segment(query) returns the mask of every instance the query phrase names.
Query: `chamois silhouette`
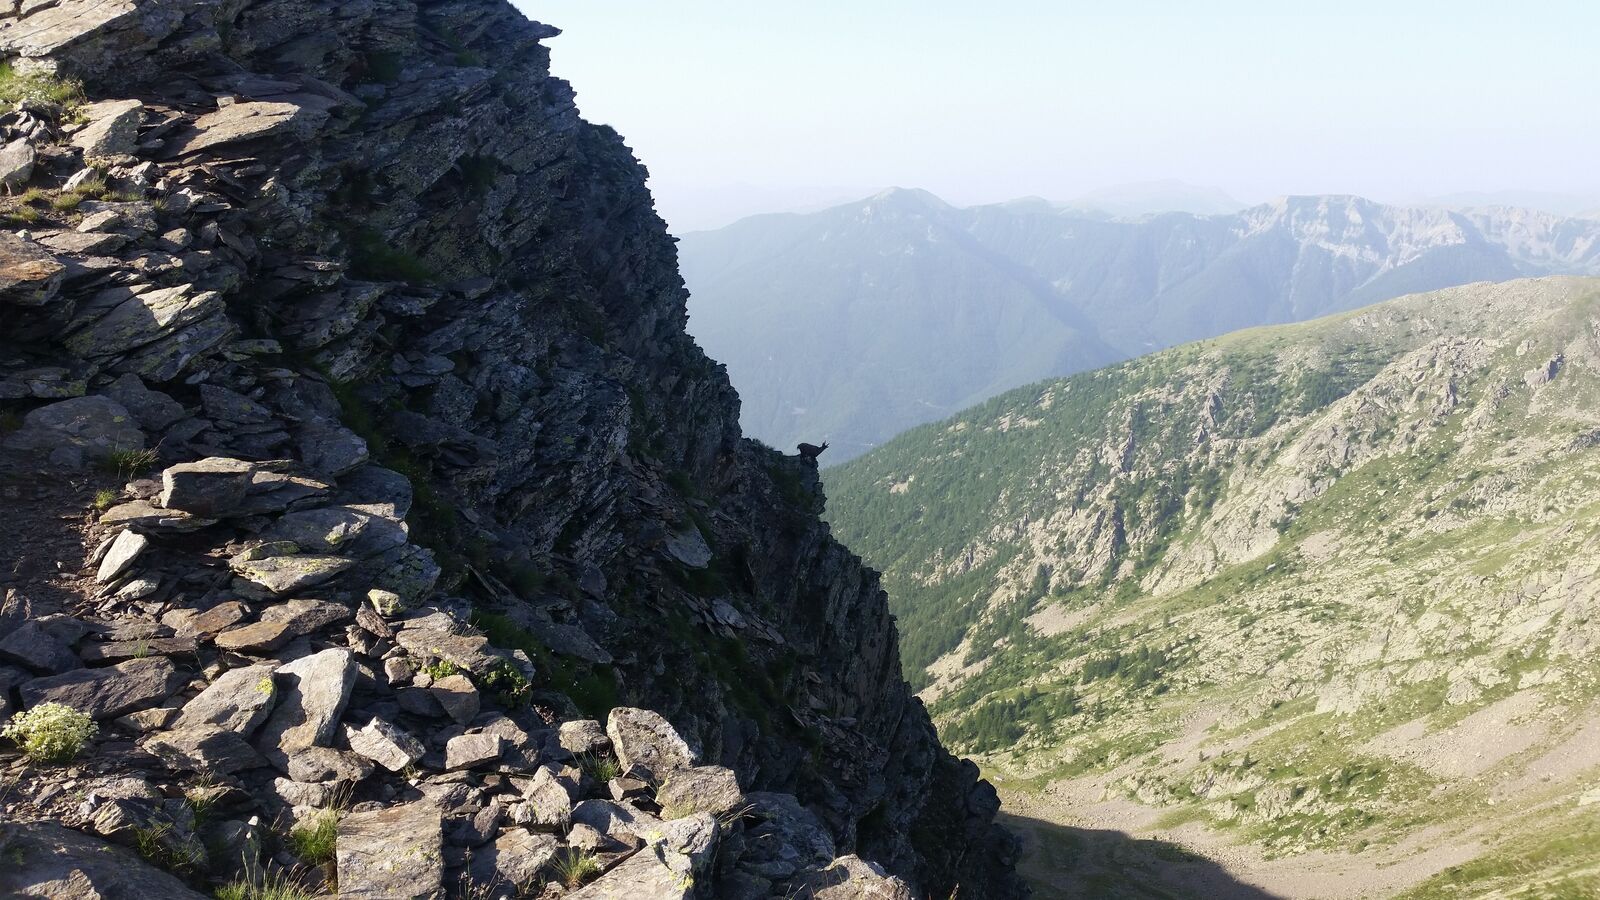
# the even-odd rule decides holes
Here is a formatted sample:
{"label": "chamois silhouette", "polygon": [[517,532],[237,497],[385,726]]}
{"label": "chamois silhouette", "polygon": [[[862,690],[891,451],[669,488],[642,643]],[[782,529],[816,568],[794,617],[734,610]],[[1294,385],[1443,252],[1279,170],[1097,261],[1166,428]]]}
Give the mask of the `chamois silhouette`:
{"label": "chamois silhouette", "polygon": [[818,456],[830,446],[826,441],[819,446],[803,442],[797,445],[800,458],[811,460],[816,460]]}

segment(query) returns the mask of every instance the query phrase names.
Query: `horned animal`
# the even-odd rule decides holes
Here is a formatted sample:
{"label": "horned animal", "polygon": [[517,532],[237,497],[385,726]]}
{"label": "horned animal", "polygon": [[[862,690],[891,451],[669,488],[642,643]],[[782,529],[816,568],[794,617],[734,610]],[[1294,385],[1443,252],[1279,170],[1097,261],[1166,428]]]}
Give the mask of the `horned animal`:
{"label": "horned animal", "polygon": [[797,445],[800,457],[804,459],[815,460],[824,451],[830,446],[826,441],[819,446],[803,442]]}

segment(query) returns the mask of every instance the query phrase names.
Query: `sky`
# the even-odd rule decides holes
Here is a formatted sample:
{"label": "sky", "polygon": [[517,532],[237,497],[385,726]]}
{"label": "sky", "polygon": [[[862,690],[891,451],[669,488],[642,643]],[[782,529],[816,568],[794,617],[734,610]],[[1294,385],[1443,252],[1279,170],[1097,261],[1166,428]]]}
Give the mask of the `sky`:
{"label": "sky", "polygon": [[513,0],[530,17],[565,30],[550,42],[554,73],[573,82],[584,117],[616,127],[651,171],[658,208],[676,233],[718,226],[750,213],[826,206],[891,186],[920,187],[960,205],[1032,196],[1064,201],[1114,185],[1174,179],[1218,189],[1245,203],[1293,193],[1354,193],[1397,203],[1468,192],[1544,192],[1600,199],[1600,121],[1593,94],[1600,75],[1600,4],[1587,0],[1346,1],[1334,4],[1254,0],[1123,0],[1090,4],[1073,0],[810,0]]}

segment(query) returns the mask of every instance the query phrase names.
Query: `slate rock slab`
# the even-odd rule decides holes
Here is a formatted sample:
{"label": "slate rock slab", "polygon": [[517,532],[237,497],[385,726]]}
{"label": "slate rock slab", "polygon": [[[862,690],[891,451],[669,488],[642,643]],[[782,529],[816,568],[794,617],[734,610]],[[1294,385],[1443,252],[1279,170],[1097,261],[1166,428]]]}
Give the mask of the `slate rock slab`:
{"label": "slate rock slab", "polygon": [[675,770],[688,768],[694,764],[694,753],[666,718],[652,711],[634,708],[619,707],[612,710],[608,718],[607,731],[618,759],[625,772],[658,782],[663,780]]}
{"label": "slate rock slab", "polygon": [[443,872],[442,812],[436,804],[427,799],[405,805],[348,814],[339,821],[336,856],[340,896],[346,898],[372,898],[376,900],[414,900],[439,896],[442,888]]}
{"label": "slate rock slab", "polygon": [[313,747],[328,747],[336,735],[340,718],[348,702],[355,681],[357,668],[353,654],[346,648],[330,648],[284,665],[274,673],[280,689],[278,703],[257,737],[257,746],[280,768],[287,765],[288,757],[298,751]]}
{"label": "slate rock slab", "polygon": [[206,900],[206,896],[189,889],[183,882],[143,861],[132,851],[50,822],[0,824],[0,896],[36,898],[43,900],[82,900],[87,897],[102,900]]}
{"label": "slate rock slab", "polygon": [[60,675],[34,679],[21,685],[20,692],[25,705],[30,708],[45,702],[58,702],[86,713],[98,720],[114,718],[157,703],[176,692],[185,680],[172,662],[165,658],[155,657],[124,662],[111,667],[79,670]]}

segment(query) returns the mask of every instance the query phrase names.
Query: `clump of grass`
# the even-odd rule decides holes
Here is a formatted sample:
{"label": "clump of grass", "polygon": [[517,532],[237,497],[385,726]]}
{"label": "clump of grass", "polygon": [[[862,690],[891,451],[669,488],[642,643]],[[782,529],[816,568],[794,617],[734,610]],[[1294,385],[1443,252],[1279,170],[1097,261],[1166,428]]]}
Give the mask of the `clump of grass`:
{"label": "clump of grass", "polygon": [[608,755],[591,753],[584,753],[577,756],[577,762],[580,769],[584,774],[595,781],[604,784],[623,775],[619,762],[614,758]]}
{"label": "clump of grass", "polygon": [[460,673],[460,668],[450,661],[445,659],[438,659],[430,663],[421,666],[420,670],[435,681]]}
{"label": "clump of grass", "polygon": [[18,73],[10,62],[0,63],[0,103],[12,105],[25,100],[41,101],[72,109],[86,100],[82,83],[72,79],[63,79],[40,73]]}
{"label": "clump of grass", "polygon": [[279,870],[271,874],[247,870],[255,867],[247,867],[246,875],[216,889],[212,896],[218,900],[314,900],[318,895],[314,892],[306,889],[292,873]]}
{"label": "clump of grass", "polygon": [[73,191],[59,194],[51,199],[50,204],[53,209],[58,212],[73,212],[86,199],[84,194]]}
{"label": "clump of grass", "polygon": [[336,852],[338,819],[337,815],[329,810],[317,816],[314,824],[298,826],[292,829],[288,837],[288,841],[291,851],[304,862],[314,865],[323,865],[333,860]]}
{"label": "clump of grass", "polygon": [[145,859],[162,868],[183,872],[192,872],[202,867],[206,862],[200,850],[185,846],[175,847],[167,841],[173,827],[165,822],[153,826],[133,829],[136,850]]}
{"label": "clump of grass", "polygon": [[46,702],[13,717],[10,723],[0,730],[0,734],[18,744],[28,758],[37,762],[57,764],[66,762],[77,756],[97,732],[98,727],[89,715],[61,703]]}
{"label": "clump of grass", "polygon": [[559,881],[569,888],[577,888],[601,875],[604,870],[597,857],[589,853],[570,850],[557,856],[552,863],[552,869]]}
{"label": "clump of grass", "polygon": [[151,468],[159,461],[159,453],[151,449],[119,449],[113,451],[100,461],[99,465],[102,470],[125,479],[130,478]]}
{"label": "clump of grass", "polygon": [[96,492],[93,502],[94,508],[99,511],[105,511],[115,504],[120,497],[120,493],[111,489],[101,489]]}
{"label": "clump of grass", "polygon": [[11,222],[23,225],[35,224],[43,220],[44,214],[37,208],[30,205],[22,205],[14,208],[7,213],[7,217]]}

